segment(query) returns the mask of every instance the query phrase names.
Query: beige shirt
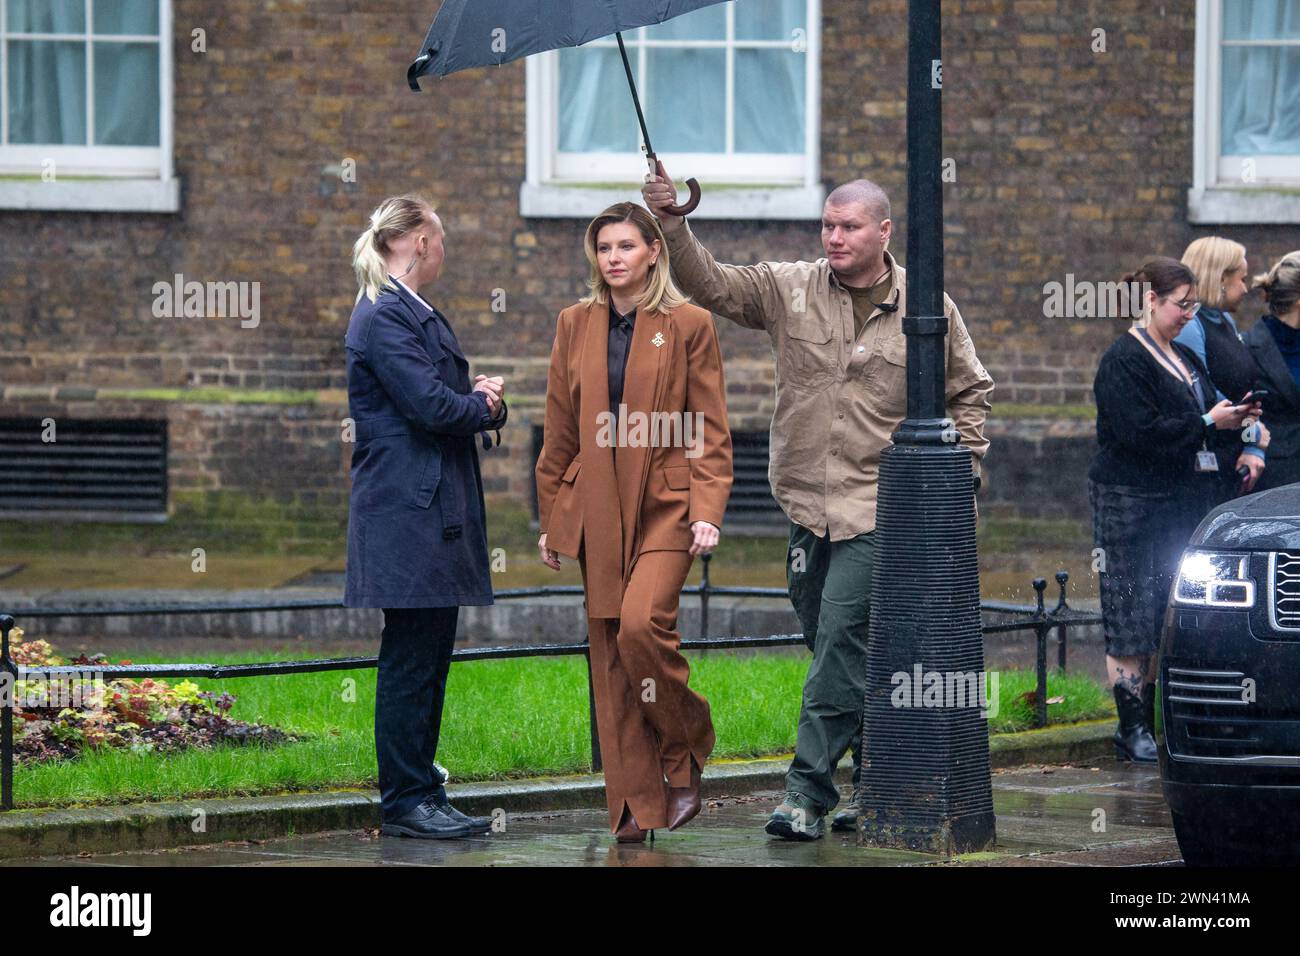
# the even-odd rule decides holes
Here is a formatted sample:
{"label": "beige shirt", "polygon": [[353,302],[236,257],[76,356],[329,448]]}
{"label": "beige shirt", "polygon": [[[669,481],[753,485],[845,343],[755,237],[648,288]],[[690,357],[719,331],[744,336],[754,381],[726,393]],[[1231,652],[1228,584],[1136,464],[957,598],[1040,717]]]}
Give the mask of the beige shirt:
{"label": "beige shirt", "polygon": [[[673,273],[679,285],[696,303],[743,326],[768,332],[776,365],[776,401],[770,436],[769,480],[774,496],[791,520],[835,542],[875,530],[879,456],[906,415],[906,339],[901,327],[906,305],[905,272],[886,251],[885,260],[892,270],[893,290],[884,304],[895,310],[876,308],[855,340],[851,295],[835,276],[825,258],[812,262],[765,262],[750,266],[719,265],[695,238],[684,221],[665,232]],[[994,383],[980,362],[958,310],[945,293],[945,314],[948,318],[945,395],[947,416],[953,420],[961,443],[972,450],[976,475],[989,443],[982,432]]]}

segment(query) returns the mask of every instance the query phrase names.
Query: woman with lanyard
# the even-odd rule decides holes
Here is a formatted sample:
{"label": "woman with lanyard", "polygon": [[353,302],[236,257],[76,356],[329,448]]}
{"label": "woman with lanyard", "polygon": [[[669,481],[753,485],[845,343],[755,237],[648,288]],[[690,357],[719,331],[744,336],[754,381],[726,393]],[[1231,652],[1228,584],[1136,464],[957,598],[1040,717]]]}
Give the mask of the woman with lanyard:
{"label": "woman with lanyard", "polygon": [[[1248,294],[1246,248],[1239,243],[1220,236],[1208,236],[1195,239],[1183,252],[1182,261],[1197,277],[1194,295],[1202,305],[1174,341],[1193,350],[1207,370],[1218,399],[1230,398],[1237,400],[1255,391],[1257,382],[1261,381],[1261,371],[1239,332],[1232,314]],[[1231,433],[1222,432],[1210,444],[1219,457],[1220,493],[1214,504],[1255,490],[1265,472],[1265,446],[1268,442],[1267,431],[1261,424],[1259,444],[1242,447]]]}
{"label": "woman with lanyard", "polygon": [[1218,498],[1220,464],[1213,449],[1218,432],[1240,432],[1261,413],[1258,405],[1235,405],[1229,400],[1217,401],[1203,364],[1191,350],[1173,341],[1197,310],[1195,275],[1182,262],[1157,257],[1123,281],[1143,284],[1144,322],[1116,340],[1101,359],[1094,384],[1099,449],[1089,470],[1089,492],[1093,510],[1095,544],[1101,549],[1100,590],[1108,672],[1120,721],[1115,743],[1120,759],[1155,762],[1154,719],[1155,657],[1170,588],[1182,550],[1195,527]]}

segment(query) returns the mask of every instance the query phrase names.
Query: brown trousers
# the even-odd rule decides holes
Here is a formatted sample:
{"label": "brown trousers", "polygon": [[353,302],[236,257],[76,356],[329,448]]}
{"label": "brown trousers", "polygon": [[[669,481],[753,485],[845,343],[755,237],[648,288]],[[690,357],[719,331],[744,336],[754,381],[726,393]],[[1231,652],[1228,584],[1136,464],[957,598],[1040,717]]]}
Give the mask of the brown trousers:
{"label": "brown trousers", "polygon": [[678,649],[681,637],[676,630],[680,592],[694,558],[686,551],[648,551],[638,556],[622,600],[620,618],[588,618],[592,680],[611,829],[616,829],[626,805],[643,830],[667,827],[667,788],[689,786],[692,759],[701,771],[716,742],[707,700],[688,688],[689,665]]}

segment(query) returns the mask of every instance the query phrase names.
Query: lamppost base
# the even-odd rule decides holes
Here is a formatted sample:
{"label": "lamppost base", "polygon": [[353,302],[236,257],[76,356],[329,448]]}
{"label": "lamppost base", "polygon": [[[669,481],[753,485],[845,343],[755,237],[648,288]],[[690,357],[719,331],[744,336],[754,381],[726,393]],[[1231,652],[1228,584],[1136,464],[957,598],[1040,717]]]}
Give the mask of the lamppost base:
{"label": "lamppost base", "polygon": [[959,443],[896,444],[885,449],[881,459],[864,708],[862,799],[858,842],[950,855],[988,849],[995,840],[988,741],[988,714],[997,712],[996,679],[991,690],[984,669],[971,452]]}
{"label": "lamppost base", "polygon": [[890,819],[876,811],[869,810],[858,818],[858,841],[860,845],[906,850],[950,857],[964,854],[992,850],[995,844],[995,818],[991,810],[964,816],[936,820],[921,824]]}

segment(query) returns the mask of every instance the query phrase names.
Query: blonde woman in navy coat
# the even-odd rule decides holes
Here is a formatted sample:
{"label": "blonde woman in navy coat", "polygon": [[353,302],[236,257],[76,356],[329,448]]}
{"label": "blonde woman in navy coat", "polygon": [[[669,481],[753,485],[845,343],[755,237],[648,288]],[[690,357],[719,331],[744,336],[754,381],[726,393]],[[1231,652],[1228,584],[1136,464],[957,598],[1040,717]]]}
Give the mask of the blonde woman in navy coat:
{"label": "blonde woman in navy coat", "polygon": [[434,764],[459,606],[492,605],[482,488],[475,437],[501,427],[506,417],[503,380],[479,375],[471,386],[469,365],[446,318],[419,293],[438,278],[444,258],[444,228],[429,203],[418,196],[384,200],[354,246],[353,262],[361,290],[345,338],[350,415],[355,423],[344,605],[384,609],[384,620],[376,686],[375,734],[384,834],[428,838],[456,837],[490,830],[489,819],[467,817],[448,803],[442,771]]}

